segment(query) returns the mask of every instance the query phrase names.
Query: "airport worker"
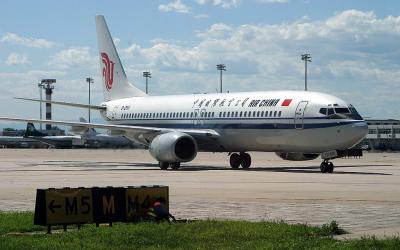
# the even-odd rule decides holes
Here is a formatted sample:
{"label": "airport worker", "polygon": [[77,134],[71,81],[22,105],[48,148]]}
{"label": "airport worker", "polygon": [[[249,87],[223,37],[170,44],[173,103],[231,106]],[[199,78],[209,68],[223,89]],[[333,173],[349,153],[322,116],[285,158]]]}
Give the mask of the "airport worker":
{"label": "airport worker", "polygon": [[174,221],[176,221],[175,217],[171,214],[168,211],[165,205],[166,202],[164,198],[160,197],[161,198],[157,198],[153,204],[153,206],[149,209],[148,213],[149,217],[158,222],[165,221],[166,221],[170,222],[170,218]]}

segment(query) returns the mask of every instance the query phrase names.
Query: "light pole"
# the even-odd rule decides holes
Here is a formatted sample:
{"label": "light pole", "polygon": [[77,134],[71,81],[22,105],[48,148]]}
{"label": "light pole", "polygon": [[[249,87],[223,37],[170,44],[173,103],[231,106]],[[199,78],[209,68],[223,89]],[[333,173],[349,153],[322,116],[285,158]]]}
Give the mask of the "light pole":
{"label": "light pole", "polygon": [[151,78],[151,74],[150,71],[146,71],[144,72],[143,73],[143,77],[147,78],[146,79],[146,94],[148,94],[148,78]]}
{"label": "light pole", "polygon": [[88,121],[90,124],[91,120],[91,107],[90,109],[91,101],[91,83],[95,82],[94,81],[93,78],[89,77],[85,79],[88,84],[88,91],[89,89],[88,98],[88,105],[89,103],[88,112]]}
{"label": "light pole", "polygon": [[221,71],[220,72],[220,93],[222,93],[222,71],[226,71],[226,65],[224,64],[217,64],[219,65],[215,65],[217,66],[217,70]]}
{"label": "light pole", "polygon": [[302,59],[305,63],[305,91],[307,91],[307,62],[311,62],[311,55],[307,53],[306,54],[302,54],[301,57],[301,61]]}
{"label": "light pole", "polygon": [[[39,89],[40,99],[40,120],[42,120],[42,90],[44,86],[44,83],[40,82],[37,85]],[[42,123],[40,123],[40,130],[42,130]]]}

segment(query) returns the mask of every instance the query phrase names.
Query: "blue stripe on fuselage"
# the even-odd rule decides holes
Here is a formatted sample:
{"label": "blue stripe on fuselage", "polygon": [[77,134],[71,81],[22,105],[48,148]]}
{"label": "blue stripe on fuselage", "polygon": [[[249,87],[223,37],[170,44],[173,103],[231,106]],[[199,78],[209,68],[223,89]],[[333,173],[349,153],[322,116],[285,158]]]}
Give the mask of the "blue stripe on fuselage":
{"label": "blue stripe on fuselage", "polygon": [[[122,123],[121,125],[134,126],[154,127],[161,128],[186,129],[295,129],[295,124],[291,123],[259,123],[255,124],[247,123],[212,123],[204,124],[182,123],[173,123],[175,124],[167,123],[144,123],[126,124]],[[307,129],[327,128],[332,127],[345,125],[359,123],[365,121],[340,121],[342,122],[322,123],[304,123],[302,128]],[[297,124],[297,128],[301,128],[302,124]]]}

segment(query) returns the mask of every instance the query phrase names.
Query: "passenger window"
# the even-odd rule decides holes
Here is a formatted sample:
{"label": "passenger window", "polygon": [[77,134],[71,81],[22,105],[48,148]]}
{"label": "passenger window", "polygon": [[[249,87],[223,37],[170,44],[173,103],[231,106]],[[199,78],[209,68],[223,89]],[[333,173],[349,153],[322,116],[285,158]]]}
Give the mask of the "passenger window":
{"label": "passenger window", "polygon": [[225,117],[226,113],[227,112],[223,112],[223,117]]}
{"label": "passenger window", "polygon": [[274,111],[274,117],[276,117],[277,113],[277,111]]}
{"label": "passenger window", "polygon": [[253,117],[256,117],[256,111],[253,111]]}
{"label": "passenger window", "polygon": [[242,117],[242,111],[240,111],[240,117]]}
{"label": "passenger window", "polygon": [[261,116],[260,115],[260,111],[257,111],[257,117]]}
{"label": "passenger window", "polygon": [[282,111],[279,111],[278,114],[279,117],[281,117],[281,115]]}
{"label": "passenger window", "polygon": [[265,116],[264,115],[264,111],[261,111],[261,117]]}
{"label": "passenger window", "polygon": [[273,111],[270,111],[269,113],[269,117],[273,117],[272,116]]}
{"label": "passenger window", "polygon": [[238,111],[236,111],[235,116],[238,117]]}

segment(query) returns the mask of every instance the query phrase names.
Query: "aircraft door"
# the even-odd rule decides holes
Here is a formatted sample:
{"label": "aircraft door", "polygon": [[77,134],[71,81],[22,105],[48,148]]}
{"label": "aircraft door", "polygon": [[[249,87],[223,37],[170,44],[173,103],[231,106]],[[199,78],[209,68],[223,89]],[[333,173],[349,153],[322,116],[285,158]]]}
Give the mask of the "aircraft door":
{"label": "aircraft door", "polygon": [[202,125],[203,123],[203,117],[205,116],[206,110],[204,109],[196,109],[194,110],[193,123],[195,125]]}
{"label": "aircraft door", "polygon": [[118,110],[119,106],[118,105],[114,107],[112,112],[111,117],[112,120],[117,119]]}
{"label": "aircraft door", "polygon": [[301,101],[298,105],[295,112],[295,116],[294,121],[296,130],[297,129],[303,129],[304,127],[304,114],[306,107],[308,103],[308,101]]}

